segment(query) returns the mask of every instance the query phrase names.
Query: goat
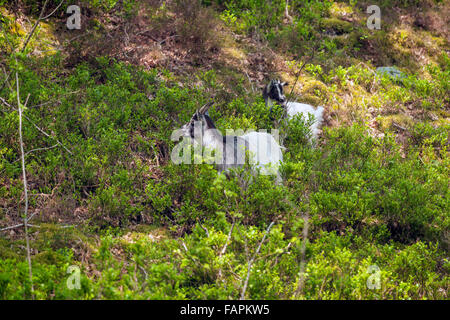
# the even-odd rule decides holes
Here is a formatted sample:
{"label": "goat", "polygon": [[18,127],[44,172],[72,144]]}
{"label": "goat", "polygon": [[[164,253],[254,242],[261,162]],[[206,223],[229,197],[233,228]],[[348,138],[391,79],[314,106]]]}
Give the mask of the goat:
{"label": "goat", "polygon": [[308,114],[313,114],[315,121],[310,127],[313,139],[317,139],[318,135],[320,131],[319,127],[320,127],[323,121],[323,113],[324,109],[321,105],[316,109],[312,106],[307,104],[295,102],[288,102],[283,92],[283,87],[289,84],[286,82],[282,82],[278,80],[273,80],[264,88],[263,92],[263,96],[265,100],[266,106],[272,110],[273,104],[274,102],[280,104],[284,108],[289,119],[293,118],[296,114],[301,114],[306,121],[308,118]]}
{"label": "goat", "polygon": [[276,182],[281,183],[281,177],[278,170],[279,164],[283,159],[281,148],[272,135],[264,132],[250,132],[240,136],[235,135],[223,136],[216,128],[213,121],[208,114],[208,110],[211,104],[207,104],[195,112],[190,121],[181,127],[181,135],[193,139],[194,142],[214,152],[215,156],[215,164],[219,172],[226,171],[234,167],[240,167],[244,166],[247,153],[250,157],[249,162],[254,169],[259,168],[262,175],[277,175]]}

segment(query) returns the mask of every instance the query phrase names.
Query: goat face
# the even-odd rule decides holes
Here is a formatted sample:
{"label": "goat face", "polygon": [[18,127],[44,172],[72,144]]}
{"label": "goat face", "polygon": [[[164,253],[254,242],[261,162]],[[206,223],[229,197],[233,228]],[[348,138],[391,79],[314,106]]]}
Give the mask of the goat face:
{"label": "goat face", "polygon": [[183,136],[188,137],[194,139],[196,134],[200,134],[203,135],[204,131],[210,129],[216,129],[212,120],[208,115],[208,110],[212,103],[208,103],[194,113],[189,122],[188,122],[181,127],[182,133]]}
{"label": "goat face", "polygon": [[270,99],[274,101],[275,101],[281,105],[285,104],[287,99],[283,92],[283,87],[289,84],[286,82],[282,82],[278,79],[274,79],[264,88],[263,95],[264,99]]}
{"label": "goat face", "polygon": [[186,137],[194,138],[194,133],[195,123],[202,120],[200,120],[200,116],[197,111],[192,117],[189,122],[188,122],[181,127],[181,129],[183,133],[182,135]]}

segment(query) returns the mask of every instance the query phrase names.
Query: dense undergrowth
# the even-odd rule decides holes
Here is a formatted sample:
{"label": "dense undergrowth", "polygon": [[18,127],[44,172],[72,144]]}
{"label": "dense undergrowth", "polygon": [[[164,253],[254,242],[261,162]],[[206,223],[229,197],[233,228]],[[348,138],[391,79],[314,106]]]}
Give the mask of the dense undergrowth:
{"label": "dense undergrowth", "polygon": [[[285,17],[285,1],[242,0],[193,2],[192,7],[182,1],[140,3],[113,1],[80,1],[89,19],[98,19],[93,38],[106,34],[111,19],[135,20],[143,10],[154,18],[154,33],[171,30],[182,39],[175,43],[194,56],[188,75],[166,64],[148,68],[94,50],[77,60],[67,52],[83,52],[84,42],[72,42],[57,50],[53,48],[52,29],[63,21],[64,13],[44,23],[23,53],[19,53],[26,34],[23,15],[35,20],[44,1],[1,2],[1,65],[3,69],[0,117],[0,228],[20,223],[24,202],[18,128],[15,77],[5,80],[7,73],[19,74],[21,103],[27,99],[23,131],[25,151],[42,148],[26,155],[30,210],[33,215],[31,237],[34,296],[39,299],[318,299],[448,299],[450,261],[448,257],[450,236],[448,131],[450,64],[448,41],[432,27],[407,29],[391,16],[381,31],[369,31],[365,26],[365,3],[329,1],[289,1],[289,17]],[[189,120],[194,111],[213,98],[216,102],[210,113],[219,129],[280,129],[284,140],[283,185],[276,185],[269,176],[250,177],[246,171],[227,179],[209,165],[175,165],[169,158],[176,141],[171,140],[171,132]],[[281,124],[273,121],[259,92],[234,68],[215,59],[226,47],[230,33],[262,44],[287,63],[283,72],[266,74],[261,85],[274,75],[292,78],[305,56],[317,51],[305,68],[297,86],[298,99],[326,107],[328,119],[316,148],[309,143],[308,121],[300,118]],[[5,299],[28,299],[32,297],[23,230],[19,228],[0,233],[0,298]],[[398,65],[407,76],[401,81],[375,75],[375,67],[388,63]],[[399,10],[413,10],[419,6],[446,6],[446,2],[393,1]],[[69,289],[67,268],[73,265],[80,267],[80,289]],[[217,24],[218,28],[188,27],[191,22]],[[232,45],[250,55],[253,49],[238,41]],[[380,287],[372,288],[373,270],[379,270]],[[426,53],[426,59],[415,59],[415,49]],[[212,61],[214,68],[204,68],[198,61]],[[49,1],[49,8],[56,8],[58,1]],[[46,137],[35,125],[51,134]],[[383,10],[390,7],[382,1]]]}

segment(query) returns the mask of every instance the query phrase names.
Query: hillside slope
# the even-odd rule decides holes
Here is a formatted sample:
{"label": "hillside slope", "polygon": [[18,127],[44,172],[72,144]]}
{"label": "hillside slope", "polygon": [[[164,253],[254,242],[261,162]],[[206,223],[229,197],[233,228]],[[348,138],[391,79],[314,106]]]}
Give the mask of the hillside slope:
{"label": "hillside slope", "polygon": [[[449,156],[448,152],[450,101],[449,1],[381,1],[381,30],[367,28],[366,1],[289,1],[287,16],[284,0],[231,0],[190,1],[80,0],[81,29],[68,29],[65,1],[0,1],[0,85],[0,298],[8,299],[448,299],[450,274]],[[280,129],[284,147],[283,185],[276,185],[271,176],[251,176],[247,171],[227,178],[208,164],[173,164],[170,154],[177,142],[170,135],[188,121],[196,110],[209,101],[215,101],[210,114],[219,129]],[[274,77],[291,83],[286,90],[292,100],[325,107],[325,123],[316,148],[309,143],[308,120],[279,121],[282,109],[267,110],[260,90]],[[22,129],[27,187],[25,195],[20,143],[18,98],[23,109]],[[395,65],[405,76],[400,80],[377,74],[376,68]],[[66,282],[72,278],[70,266],[80,269],[80,285],[73,288]],[[28,233],[23,226],[25,211],[29,220]],[[30,281],[27,250],[30,254],[32,277]]]}

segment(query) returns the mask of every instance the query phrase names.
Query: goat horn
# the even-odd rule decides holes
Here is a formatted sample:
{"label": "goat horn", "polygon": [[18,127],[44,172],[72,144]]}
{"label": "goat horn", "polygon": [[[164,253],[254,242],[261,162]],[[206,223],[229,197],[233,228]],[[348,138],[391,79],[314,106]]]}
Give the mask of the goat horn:
{"label": "goat horn", "polygon": [[214,103],[215,102],[210,102],[206,104],[201,107],[198,111],[199,114],[205,114],[208,110]]}

